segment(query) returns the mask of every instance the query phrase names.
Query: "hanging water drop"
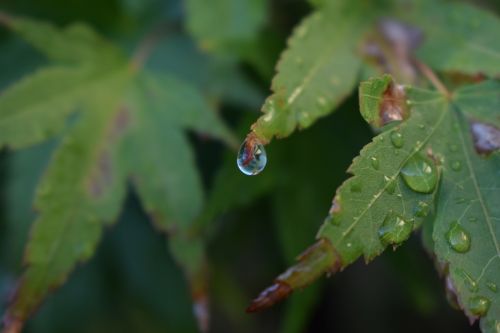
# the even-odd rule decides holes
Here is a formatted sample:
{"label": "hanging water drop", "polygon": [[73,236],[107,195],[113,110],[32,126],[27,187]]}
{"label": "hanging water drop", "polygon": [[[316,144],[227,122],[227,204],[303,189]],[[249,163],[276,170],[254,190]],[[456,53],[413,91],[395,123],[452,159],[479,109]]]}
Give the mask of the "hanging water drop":
{"label": "hanging water drop", "polygon": [[247,175],[256,175],[262,171],[265,167],[267,162],[267,158],[265,150],[263,145],[255,139],[249,138],[243,142],[238,153],[237,160],[237,164],[241,172]]}
{"label": "hanging water drop", "polygon": [[462,167],[462,165],[460,161],[453,161],[451,164],[451,166],[452,170],[456,171],[460,171]]}
{"label": "hanging water drop", "polygon": [[478,221],[479,220],[475,217],[469,217],[468,220],[469,222],[474,223]]}
{"label": "hanging water drop", "polygon": [[409,237],[413,227],[413,220],[407,221],[403,217],[393,213],[394,212],[390,212],[383,221],[382,225],[378,231],[379,236],[381,240],[384,244],[398,244],[404,241]]}
{"label": "hanging water drop", "polygon": [[392,132],[390,137],[391,139],[391,141],[394,146],[394,147],[399,148],[403,147],[404,143],[404,139],[401,133],[394,131],[396,132]]}
{"label": "hanging water drop", "polygon": [[471,245],[471,241],[470,236],[462,226],[456,221],[453,221],[450,228],[447,234],[447,239],[449,244],[451,248],[457,252],[462,253],[469,251]]}
{"label": "hanging water drop", "polygon": [[480,316],[480,317],[486,315],[489,309],[491,303],[489,299],[485,297],[481,296],[474,296],[469,299],[469,301],[468,306],[470,311],[473,315]]}
{"label": "hanging water drop", "polygon": [[433,191],[436,186],[438,179],[438,175],[437,170],[434,164],[430,161],[420,156],[415,156],[407,161],[407,163],[402,167],[401,174],[403,178],[408,187],[417,192],[424,193],[429,193]]}

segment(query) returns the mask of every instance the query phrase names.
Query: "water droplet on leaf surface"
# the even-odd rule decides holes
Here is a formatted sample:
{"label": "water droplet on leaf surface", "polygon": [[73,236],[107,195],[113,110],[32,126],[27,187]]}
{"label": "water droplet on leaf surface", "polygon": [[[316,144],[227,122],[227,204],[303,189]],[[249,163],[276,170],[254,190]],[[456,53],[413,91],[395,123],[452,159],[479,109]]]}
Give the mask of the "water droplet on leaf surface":
{"label": "water droplet on leaf surface", "polygon": [[264,147],[261,143],[254,139],[247,139],[242,144],[238,153],[237,160],[237,164],[241,172],[247,175],[256,175],[262,171],[265,167],[267,162],[267,156]]}
{"label": "water droplet on leaf surface", "polygon": [[428,203],[421,201],[420,201],[417,206],[415,210],[415,216],[418,217],[424,217],[428,216],[430,209],[430,207]]}
{"label": "water droplet on leaf surface", "polygon": [[384,176],[384,180],[386,183],[386,191],[390,194],[394,194],[396,188],[397,182],[396,184],[396,180],[389,178],[391,177]]}
{"label": "water droplet on leaf surface", "polygon": [[407,161],[407,163],[402,167],[401,174],[403,178],[408,187],[417,192],[424,193],[429,193],[433,191],[436,186],[438,179],[438,175],[437,170],[434,164],[430,161],[420,156],[415,156]]}
{"label": "water droplet on leaf surface", "polygon": [[462,167],[462,165],[460,161],[453,161],[451,164],[451,166],[452,170],[456,171],[460,171]]}
{"label": "water droplet on leaf surface", "polygon": [[361,192],[362,188],[361,182],[360,182],[357,180],[352,180],[350,186],[351,193],[352,192]]}
{"label": "water droplet on leaf surface", "polygon": [[371,157],[371,163],[372,167],[376,170],[378,170],[380,166],[379,161],[376,157],[372,156],[374,157]]}
{"label": "water droplet on leaf surface", "polygon": [[469,299],[469,301],[468,306],[471,313],[478,316],[482,316],[486,315],[489,309],[491,303],[489,299],[485,297],[481,296],[474,296]]}
{"label": "water droplet on leaf surface", "polygon": [[497,286],[494,282],[490,281],[489,281],[485,283],[487,284],[486,285],[491,291],[496,293],[497,291]]}
{"label": "water droplet on leaf surface", "polygon": [[447,239],[449,244],[451,248],[457,252],[461,253],[465,253],[470,249],[471,241],[470,235],[467,232],[456,220],[452,224],[447,234]]}
{"label": "water droplet on leaf surface", "polygon": [[390,137],[391,139],[391,141],[394,146],[394,147],[399,148],[403,147],[404,143],[404,139],[401,133],[399,132],[392,132]]}
{"label": "water droplet on leaf surface", "polygon": [[402,242],[407,239],[410,235],[412,228],[413,221],[407,221],[402,217],[398,215],[393,213],[389,213],[384,220],[383,223],[378,232],[380,238],[383,243],[388,244],[397,244]]}

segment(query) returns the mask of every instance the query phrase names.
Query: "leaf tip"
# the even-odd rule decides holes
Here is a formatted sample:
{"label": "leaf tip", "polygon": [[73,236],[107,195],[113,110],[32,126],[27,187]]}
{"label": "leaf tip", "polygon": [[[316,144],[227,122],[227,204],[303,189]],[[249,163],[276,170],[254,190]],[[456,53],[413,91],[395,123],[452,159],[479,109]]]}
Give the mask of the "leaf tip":
{"label": "leaf tip", "polygon": [[274,284],[267,288],[259,294],[259,296],[252,301],[250,305],[246,310],[247,313],[253,313],[261,311],[266,309],[283,300],[289,296],[294,290],[286,283],[282,281],[277,280]]}
{"label": "leaf tip", "polygon": [[295,290],[305,287],[317,279],[326,272],[329,276],[338,271],[341,266],[340,257],[328,239],[321,237],[318,241],[307,249],[296,258],[298,262],[276,278],[273,285],[264,290],[251,304],[246,310],[248,313],[257,312],[266,309],[283,300]]}

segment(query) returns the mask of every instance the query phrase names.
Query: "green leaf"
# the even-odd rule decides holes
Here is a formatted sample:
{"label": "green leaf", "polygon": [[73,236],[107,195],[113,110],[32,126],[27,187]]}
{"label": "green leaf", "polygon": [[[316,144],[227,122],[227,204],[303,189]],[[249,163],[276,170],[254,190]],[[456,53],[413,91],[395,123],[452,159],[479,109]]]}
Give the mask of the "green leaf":
{"label": "green leaf", "polygon": [[199,40],[202,48],[211,50],[222,49],[226,49],[235,44],[252,41],[256,36],[259,30],[262,26],[266,18],[266,10],[267,2],[263,0],[216,0],[209,2],[201,0],[186,0],[187,23],[187,27],[193,36]]}
{"label": "green leaf", "polygon": [[[136,72],[142,69],[131,66],[123,55],[86,26],[77,25],[61,30],[43,22],[0,16],[0,21],[7,24],[56,63],[39,71],[16,84],[0,96],[0,144],[18,148],[37,143],[61,132],[61,144],[57,149],[38,189],[35,204],[39,213],[31,233],[26,252],[26,268],[6,316],[6,330],[19,330],[24,322],[51,290],[62,284],[75,266],[92,256],[105,226],[117,219],[126,191],[126,182],[129,175],[133,177],[141,201],[157,226],[164,231],[175,230],[171,247],[176,258],[186,271],[191,283],[193,298],[201,287],[206,292],[206,272],[203,240],[192,235],[191,227],[203,204],[203,191],[189,143],[184,133],[185,128],[201,132],[235,145],[234,138],[199,92],[190,85],[170,77]],[[79,111],[73,118],[67,119],[71,111]]]}
{"label": "green leaf", "polygon": [[124,172],[118,160],[118,145],[110,137],[114,128],[109,128],[109,123],[115,120],[118,115],[115,98],[106,103],[101,104],[85,114],[72,133],[66,137],[56,152],[52,162],[42,182],[39,187],[35,204],[40,214],[31,232],[31,237],[27,246],[25,259],[27,267],[17,291],[16,297],[10,307],[7,321],[24,321],[44,297],[48,291],[61,284],[77,262],[84,261],[91,256],[102,233],[103,222],[112,222],[117,216],[125,191]]}
{"label": "green leaf", "polygon": [[[473,109],[498,108],[500,89],[489,89],[499,81],[495,81],[471,87],[464,87],[450,97],[433,91],[407,87],[405,91],[410,114],[406,120],[393,122],[360,152],[347,171],[353,175],[338,189],[329,215],[317,236],[321,240],[299,259],[299,263],[277,278],[280,291],[286,294],[309,283],[319,276],[318,271],[333,272],[350,264],[362,256],[369,262],[389,245],[397,246],[407,239],[412,231],[423,223],[434,222],[433,242],[427,241],[427,246],[433,246],[439,261],[446,265],[450,280],[465,311],[470,317],[482,317],[481,324],[486,332],[493,332],[498,319],[500,300],[495,292],[499,279],[499,231],[494,225],[500,214],[495,203],[500,199],[500,187],[497,176],[500,169],[499,140],[500,130],[491,123],[475,127],[478,123],[467,118]],[[382,100],[388,96],[380,87],[384,86],[389,89],[388,76],[365,83],[360,97],[362,106],[377,108],[366,112],[370,114],[382,114],[384,102],[372,103],[372,100]],[[273,296],[262,294],[254,303],[254,308],[265,307]],[[461,91],[476,91],[474,101],[461,98]],[[494,112],[483,112],[484,119]]]}
{"label": "green leaf", "polygon": [[186,228],[198,214],[202,206],[203,192],[200,180],[197,173],[194,158],[189,146],[187,138],[178,124],[172,123],[172,119],[181,122],[185,119],[176,119],[190,109],[191,99],[183,99],[184,105],[179,110],[179,104],[164,103],[169,95],[174,98],[174,102],[182,88],[176,89],[171,85],[167,95],[159,98],[157,88],[161,86],[153,79],[147,77],[137,84],[136,94],[132,97],[128,104],[132,111],[134,127],[129,135],[127,146],[129,156],[135,156],[128,161],[133,181],[145,209],[159,228],[166,231],[172,228]]}
{"label": "green leaf", "polygon": [[109,72],[99,72],[94,68],[86,66],[73,68],[57,66],[52,66],[41,69],[34,74],[18,82],[6,90],[0,98],[0,146],[6,145],[14,149],[29,146],[45,140],[59,133],[64,127],[68,114],[77,110],[78,106],[82,106],[88,95],[101,91],[122,74],[114,70]]}
{"label": "green leaf", "polygon": [[354,89],[356,82],[356,77],[361,67],[359,58],[353,55],[365,25],[364,21],[360,20],[357,11],[351,11],[349,7],[341,11],[337,11],[325,9],[315,12],[305,19],[295,30],[289,41],[289,47],[282,55],[277,67],[277,74],[273,80],[272,87],[273,94],[266,100],[262,110],[263,114],[251,128],[262,141],[269,141],[274,137],[285,137],[289,135],[297,128],[307,128],[316,120],[332,111]]}
{"label": "green leaf", "polygon": [[125,59],[120,50],[100,36],[88,26],[84,24],[78,23],[73,24],[63,29],[58,29],[49,23],[25,18],[15,18],[9,17],[0,12],[0,21],[5,22],[7,26],[50,59],[56,61],[64,63],[79,64],[91,63],[92,64],[113,64]]}
{"label": "green leaf", "polygon": [[[494,77],[500,74],[499,64],[500,60],[500,47],[497,42],[499,38],[500,20],[495,14],[468,4],[442,1],[421,1],[416,3],[417,9],[411,15],[410,21],[423,30],[426,35],[425,41],[418,53],[422,60],[434,68],[445,71],[455,71],[470,74],[482,73],[489,76]],[[404,19],[408,12],[401,14]]]}

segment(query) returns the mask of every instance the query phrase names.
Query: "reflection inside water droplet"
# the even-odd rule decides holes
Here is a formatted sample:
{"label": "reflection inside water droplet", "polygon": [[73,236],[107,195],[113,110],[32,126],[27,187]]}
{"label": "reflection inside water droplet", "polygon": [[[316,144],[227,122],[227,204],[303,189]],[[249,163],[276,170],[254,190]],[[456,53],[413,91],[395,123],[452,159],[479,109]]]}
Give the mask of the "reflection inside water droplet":
{"label": "reflection inside water droplet", "polygon": [[392,132],[390,137],[391,139],[391,141],[394,147],[399,148],[403,147],[404,143],[404,141],[403,137],[401,133],[394,131],[396,132]]}
{"label": "reflection inside water droplet", "polygon": [[374,156],[370,159],[372,167],[376,170],[378,170],[380,165],[379,162],[379,160],[375,157]]}
{"label": "reflection inside water droplet", "polygon": [[430,206],[426,202],[420,201],[417,206],[415,210],[415,216],[418,217],[427,217],[429,213],[430,209]]}
{"label": "reflection inside water droplet", "polygon": [[486,315],[489,309],[491,303],[489,299],[483,296],[474,296],[469,299],[468,306],[471,313],[477,316],[482,316]]}
{"label": "reflection inside water droplet", "polygon": [[451,226],[447,234],[447,240],[451,248],[457,252],[462,253],[469,251],[471,244],[471,240],[470,236],[462,226],[456,221],[452,222]]}
{"label": "reflection inside water droplet", "polygon": [[383,243],[388,244],[398,244],[402,242],[408,238],[412,230],[413,224],[413,220],[407,221],[401,216],[391,212],[386,216],[378,232],[380,238]]}
{"label": "reflection inside water droplet", "polygon": [[407,163],[402,167],[401,174],[403,178],[408,187],[417,192],[425,193],[429,193],[433,191],[436,186],[438,179],[438,175],[437,170],[433,162],[421,156],[417,155],[409,159]]}
{"label": "reflection inside water droplet", "polygon": [[256,175],[262,171],[265,167],[267,162],[267,158],[265,150],[263,145],[255,139],[251,140],[247,139],[243,143],[240,148],[237,158],[237,164],[241,172],[247,175]]}

